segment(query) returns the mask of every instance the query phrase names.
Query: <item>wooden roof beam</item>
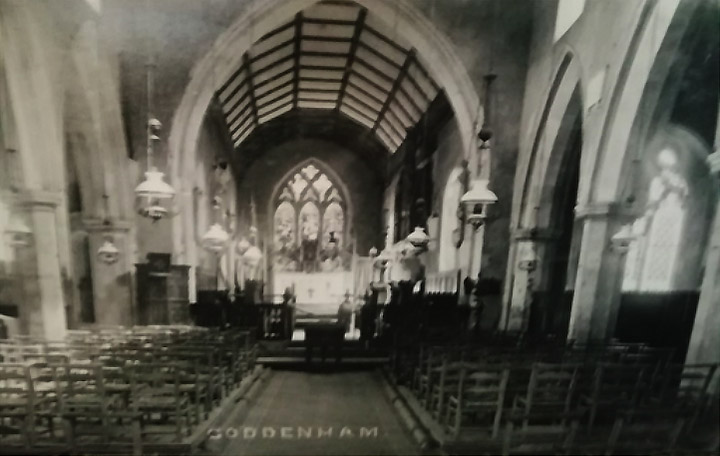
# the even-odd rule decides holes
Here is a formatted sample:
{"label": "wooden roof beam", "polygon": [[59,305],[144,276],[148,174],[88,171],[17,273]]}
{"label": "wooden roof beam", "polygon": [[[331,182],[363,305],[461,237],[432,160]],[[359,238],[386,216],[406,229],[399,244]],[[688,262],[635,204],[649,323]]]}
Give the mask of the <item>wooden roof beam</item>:
{"label": "wooden roof beam", "polygon": [[247,74],[248,86],[249,84],[248,90],[250,94],[250,102],[252,107],[252,111],[253,115],[256,125],[259,125],[258,107],[256,98],[253,78],[253,74],[252,70],[250,66],[248,54],[246,52],[243,56],[244,63],[247,67]]}
{"label": "wooden roof beam", "polygon": [[367,10],[363,8],[359,11],[353,36],[351,42],[349,51],[343,76],[339,90],[339,94],[335,108],[335,110],[339,110],[341,104],[345,94],[351,70],[356,54],[360,38],[367,14]]}
{"label": "wooden roof beam", "polygon": [[293,81],[293,109],[297,108],[299,95],[299,83],[300,63],[303,17],[302,12],[298,12],[295,17],[294,50]]}
{"label": "wooden roof beam", "polygon": [[372,129],[374,133],[377,129],[379,124],[388,109],[391,102],[401,84],[403,79],[406,75],[409,68],[414,59],[414,50],[409,50],[407,56],[390,90]]}

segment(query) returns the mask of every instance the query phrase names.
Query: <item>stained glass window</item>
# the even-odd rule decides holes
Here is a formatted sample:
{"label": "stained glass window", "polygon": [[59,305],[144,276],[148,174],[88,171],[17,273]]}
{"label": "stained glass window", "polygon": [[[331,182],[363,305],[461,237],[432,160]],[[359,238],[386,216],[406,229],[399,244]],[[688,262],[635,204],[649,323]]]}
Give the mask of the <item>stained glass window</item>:
{"label": "stained glass window", "polygon": [[298,272],[313,272],[343,269],[346,262],[342,260],[343,247],[347,247],[345,235],[346,206],[342,194],[330,177],[313,164],[308,164],[292,174],[280,191],[275,205],[274,222],[274,261],[276,270]]}
{"label": "stained glass window", "polygon": [[685,222],[685,214],[684,201],[688,193],[687,181],[674,169],[677,159],[674,151],[665,148],[658,156],[660,167],[658,174],[651,181],[648,194],[648,201],[644,215],[636,220],[632,227],[635,239],[631,244],[627,254],[622,287],[623,291],[664,292],[673,290],[676,268],[682,237],[682,229]]}

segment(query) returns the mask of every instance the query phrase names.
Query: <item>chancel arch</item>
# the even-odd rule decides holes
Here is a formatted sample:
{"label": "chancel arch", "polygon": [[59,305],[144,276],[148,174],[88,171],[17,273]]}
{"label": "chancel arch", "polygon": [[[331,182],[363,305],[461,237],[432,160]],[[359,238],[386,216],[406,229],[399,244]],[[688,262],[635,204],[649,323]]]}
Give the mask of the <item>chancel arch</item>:
{"label": "chancel arch", "polygon": [[[224,34],[220,36],[211,50],[196,64],[180,105],[174,115],[169,141],[175,157],[171,160],[172,180],[180,185],[192,170],[193,157],[196,153],[198,133],[202,118],[220,83],[227,80],[240,69],[245,68],[242,57],[254,43],[269,32],[276,29],[299,13],[317,3],[315,0],[274,0],[253,2]],[[445,92],[451,104],[459,126],[464,150],[475,150],[475,140],[474,130],[476,122],[482,119],[478,117],[479,98],[465,68],[448,39],[409,1],[388,2],[377,0],[358,0],[357,5],[367,10],[367,14],[413,46],[418,59],[433,64],[424,66],[427,72]],[[181,244],[191,242],[193,227],[188,217],[182,217],[174,221],[174,249],[181,257],[185,254]],[[394,114],[393,127],[385,128],[394,131],[390,136],[401,135],[385,144],[397,144],[403,133],[402,125],[408,123]],[[368,118],[363,113],[366,108],[360,107],[358,119]],[[373,92],[376,85],[371,81],[368,93]],[[367,127],[377,130],[370,121]],[[423,91],[423,87],[417,87],[418,93]],[[274,110],[274,104],[267,109]]]}

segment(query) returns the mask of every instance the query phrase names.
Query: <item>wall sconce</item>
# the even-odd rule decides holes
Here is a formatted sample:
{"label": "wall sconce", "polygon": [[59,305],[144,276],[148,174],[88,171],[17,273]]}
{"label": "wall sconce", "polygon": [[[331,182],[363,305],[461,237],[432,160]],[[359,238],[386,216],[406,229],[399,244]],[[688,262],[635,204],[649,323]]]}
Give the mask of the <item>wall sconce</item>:
{"label": "wall sconce", "polygon": [[107,235],[104,240],[103,244],[99,248],[97,252],[97,256],[100,261],[105,264],[110,265],[115,263],[119,260],[120,252],[113,242],[113,236]]}
{"label": "wall sconce", "polygon": [[373,262],[375,267],[384,270],[387,266],[390,261],[392,261],[393,257],[392,253],[385,247],[378,255],[374,257]]}
{"label": "wall sconce", "polygon": [[422,227],[415,227],[414,231],[407,236],[406,241],[410,243],[416,250],[416,255],[427,250],[427,247],[430,241],[430,238]]}
{"label": "wall sconce", "polygon": [[24,221],[20,214],[11,212],[9,218],[8,224],[5,232],[9,237],[9,244],[13,247],[17,247],[17,248],[26,246],[30,244],[33,233],[32,229]]}
{"label": "wall sconce", "polygon": [[611,247],[620,253],[626,253],[629,249],[630,246],[636,237],[634,233],[630,224],[627,224],[622,226],[620,230],[612,236],[611,241]]}
{"label": "wall sconce", "polygon": [[240,256],[244,255],[251,246],[251,245],[247,238],[243,236],[237,243],[236,246],[236,251]]}
{"label": "wall sconce", "polygon": [[222,226],[217,219],[217,212],[219,212],[221,203],[221,199],[216,196],[213,200],[213,208],[216,215],[216,221],[210,227],[206,233],[202,236],[201,241],[203,248],[211,252],[218,253],[222,251],[226,246],[230,237],[227,231]]}
{"label": "wall sconce", "polygon": [[497,201],[497,197],[492,191],[487,188],[489,182],[485,179],[475,179],[472,184],[470,190],[463,195],[460,201],[466,213],[466,220],[476,230],[482,226],[487,215],[487,207]]}
{"label": "wall sconce", "polygon": [[520,270],[531,272],[535,270],[537,267],[537,260],[535,259],[523,259],[519,261],[518,266]]}

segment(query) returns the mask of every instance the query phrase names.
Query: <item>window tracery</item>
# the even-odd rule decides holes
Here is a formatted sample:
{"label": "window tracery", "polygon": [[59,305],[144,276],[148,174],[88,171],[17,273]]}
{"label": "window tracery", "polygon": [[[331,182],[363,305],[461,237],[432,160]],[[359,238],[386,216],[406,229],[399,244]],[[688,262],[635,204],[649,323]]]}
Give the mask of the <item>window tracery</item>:
{"label": "window tracery", "polygon": [[276,271],[309,273],[322,271],[327,272],[346,270],[349,262],[343,257],[343,250],[347,243],[345,238],[346,228],[346,204],[338,188],[330,178],[312,163],[303,167],[293,174],[283,186],[275,203],[274,222],[274,262]]}

